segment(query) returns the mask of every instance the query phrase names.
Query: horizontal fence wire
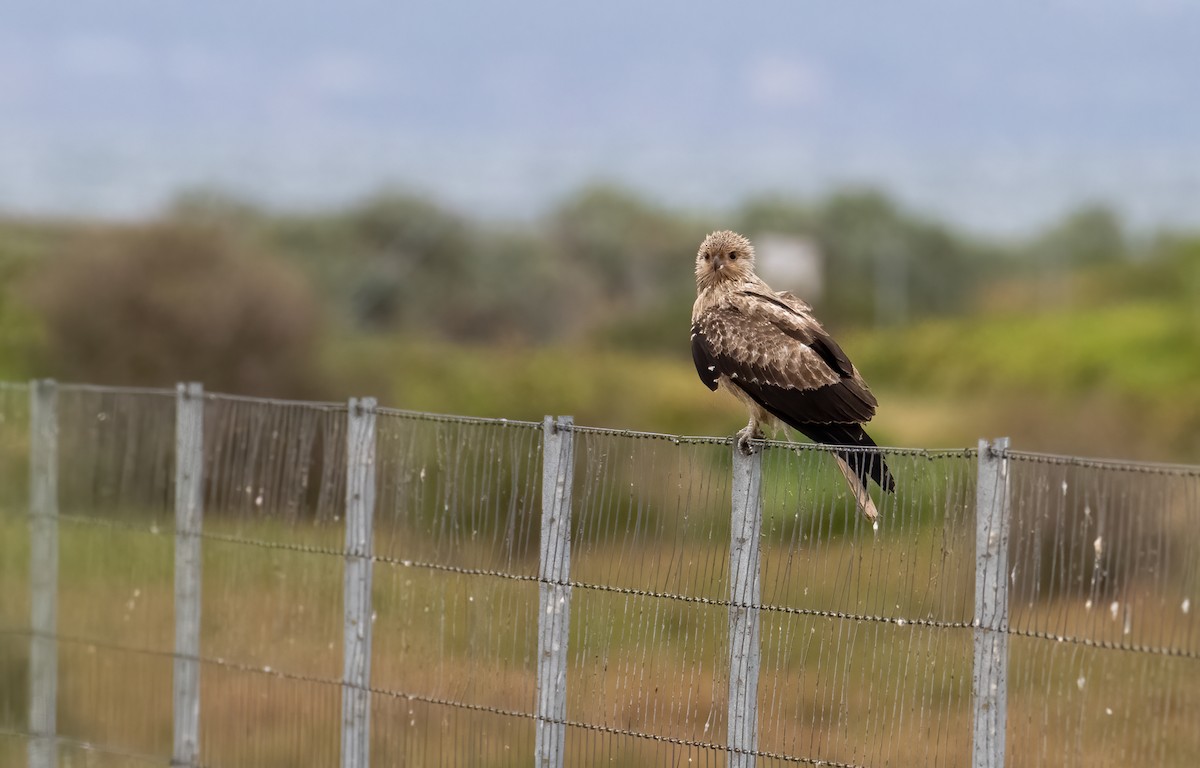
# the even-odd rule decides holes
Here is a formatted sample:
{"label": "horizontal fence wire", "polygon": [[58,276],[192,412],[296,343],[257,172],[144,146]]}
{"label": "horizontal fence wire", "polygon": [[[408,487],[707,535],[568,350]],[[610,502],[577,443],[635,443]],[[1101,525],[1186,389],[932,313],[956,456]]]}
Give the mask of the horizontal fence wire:
{"label": "horizontal fence wire", "polygon": [[[561,581],[542,579],[537,576],[489,569],[472,568],[384,556],[372,555],[369,560],[386,566],[439,571],[461,575],[568,586],[581,589],[723,607],[750,607],[749,603],[734,600],[703,597],[574,580]],[[836,610],[757,603],[753,605],[762,611],[866,622],[947,629],[964,629],[973,627],[972,621],[950,621],[914,616],[892,616],[856,613]],[[1083,636],[1075,636],[1037,629],[1008,627],[1006,634],[1105,649],[1196,659],[1200,659],[1200,650],[1192,648],[1141,644]],[[200,533],[198,538],[253,547],[343,558],[347,554],[341,549],[213,533]],[[58,515],[51,518],[68,524],[111,527],[154,536],[173,535],[173,531],[124,522],[99,520],[85,516]]]}
{"label": "horizontal fence wire", "polygon": [[[959,765],[970,761],[976,450],[882,449],[898,486],[892,495],[871,489],[881,516],[875,526],[861,514],[829,448],[770,441],[762,446],[761,599],[751,604],[730,596],[731,439],[567,426],[574,457],[568,577],[539,579],[543,448],[542,424],[377,409],[369,750],[374,764],[525,765],[534,762],[539,585],[568,587],[572,595],[566,666],[565,765],[725,765],[728,758],[729,611],[752,607],[760,615],[757,756],[760,765]],[[1200,467],[1118,462],[1006,451],[1010,492],[1008,765],[1193,765],[1200,757],[1200,630],[1192,604],[1200,590]],[[342,687],[342,581],[345,559],[347,405],[204,394],[200,758],[201,766],[331,764],[338,759]],[[171,755],[175,425],[175,391],[65,385],[58,386],[59,495],[58,690],[60,756],[86,752],[93,764],[162,761]],[[0,384],[0,589],[0,691],[0,764],[23,764],[28,747],[29,559],[29,386]]]}
{"label": "horizontal fence wire", "polygon": [[1200,633],[1191,604],[1200,590],[1200,468],[1135,464],[1010,452],[1011,535],[1009,764],[1014,765],[1192,764],[1200,760],[1200,734],[1195,727],[1200,706]]}

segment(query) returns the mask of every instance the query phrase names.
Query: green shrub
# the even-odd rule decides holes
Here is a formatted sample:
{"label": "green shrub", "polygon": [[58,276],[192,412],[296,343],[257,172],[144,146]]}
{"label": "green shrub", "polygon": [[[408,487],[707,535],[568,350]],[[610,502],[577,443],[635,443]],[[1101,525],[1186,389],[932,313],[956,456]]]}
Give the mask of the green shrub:
{"label": "green shrub", "polygon": [[45,323],[48,372],[63,379],[115,385],[167,386],[178,380],[198,380],[214,391],[283,396],[310,396],[314,387],[311,362],[318,325],[317,307],[302,279],[281,264],[265,256],[247,252],[212,229],[181,223],[166,223],[81,236],[34,278],[30,299]]}

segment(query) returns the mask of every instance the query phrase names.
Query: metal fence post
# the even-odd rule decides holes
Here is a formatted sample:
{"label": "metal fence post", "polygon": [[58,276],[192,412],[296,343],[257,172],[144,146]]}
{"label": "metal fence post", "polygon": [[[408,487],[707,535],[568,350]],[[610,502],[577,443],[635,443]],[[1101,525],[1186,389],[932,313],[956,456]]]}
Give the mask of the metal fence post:
{"label": "metal fence post", "polygon": [[759,626],[760,580],[760,539],[762,519],[761,478],[761,450],[747,457],[734,445],[733,451],[732,521],[731,526],[729,631],[730,659],[727,744],[731,751],[728,764],[732,768],[751,768],[755,762],[754,752],[757,748],[757,700],[760,665]]}
{"label": "metal fence post", "polygon": [[1009,438],[999,438],[990,444],[985,440],[979,441],[976,511],[976,550],[973,691],[974,720],[973,741],[973,767],[978,768],[1001,768],[1005,764],[1006,694],[1008,656],[1008,573],[1007,556],[1010,520],[1008,463],[1007,454]]}
{"label": "metal fence post", "polygon": [[562,768],[565,758],[567,663],[570,609],[570,542],[571,492],[573,480],[573,418],[561,415],[556,423],[548,416],[544,418],[542,504],[539,569],[538,663],[536,705],[535,768]]}
{"label": "metal fence post", "polygon": [[57,387],[53,380],[33,381],[30,390],[30,447],[31,583],[30,697],[29,728],[32,738],[29,745],[29,768],[51,768],[57,764],[56,732],[57,664],[58,501],[57,494],[58,460]]}
{"label": "metal fence post", "polygon": [[370,675],[372,624],[372,548],[376,468],[376,400],[372,398],[350,399],[348,409],[346,519],[344,590],[343,686],[340,765],[344,768],[368,768],[370,739]]}
{"label": "metal fence post", "polygon": [[200,713],[199,666],[201,611],[201,540],[203,504],[203,426],[204,404],[202,383],[177,383],[175,474],[175,572],[174,576],[175,648],[173,675],[173,700],[174,714],[172,766],[193,766],[199,763],[199,723]]}

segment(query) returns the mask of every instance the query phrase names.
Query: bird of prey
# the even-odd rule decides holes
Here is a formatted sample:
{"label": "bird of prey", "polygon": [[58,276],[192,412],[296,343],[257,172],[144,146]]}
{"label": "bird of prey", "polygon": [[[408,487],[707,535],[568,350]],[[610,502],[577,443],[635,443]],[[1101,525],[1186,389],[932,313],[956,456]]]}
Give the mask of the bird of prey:
{"label": "bird of prey", "polygon": [[763,438],[763,425],[778,431],[781,422],[818,443],[851,448],[834,454],[861,511],[873,521],[878,512],[867,489],[871,479],[885,491],[894,492],[895,482],[879,450],[862,425],[874,416],[877,402],[860,373],[812,314],[810,306],[786,291],[774,292],[754,271],[754,248],[748,239],[732,231],[716,231],[701,243],[695,265],[697,296],[692,312],[691,349],[699,377],[710,390],[726,389],[748,408],[749,424],[737,434],[737,445],[746,456],[754,451],[750,441]]}

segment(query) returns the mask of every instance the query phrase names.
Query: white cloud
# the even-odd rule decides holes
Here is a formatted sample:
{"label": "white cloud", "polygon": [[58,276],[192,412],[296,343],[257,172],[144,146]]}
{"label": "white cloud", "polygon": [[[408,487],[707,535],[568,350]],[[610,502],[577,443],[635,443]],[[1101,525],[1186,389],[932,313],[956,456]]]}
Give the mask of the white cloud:
{"label": "white cloud", "polygon": [[65,75],[76,77],[108,80],[136,78],[147,72],[150,66],[150,59],[143,50],[124,39],[102,34],[84,34],[69,36],[59,42],[55,51],[57,68]]}
{"label": "white cloud", "polygon": [[319,96],[343,97],[364,95],[371,92],[376,87],[378,80],[374,66],[365,57],[353,53],[337,51],[327,51],[319,54],[309,62],[305,69],[304,84],[308,90]]}
{"label": "white cloud", "polygon": [[766,56],[752,60],[747,73],[747,85],[750,97],[754,103],[771,108],[790,108],[811,106],[822,98],[826,90],[826,82],[819,70],[811,64],[793,57],[775,56]]}
{"label": "white cloud", "polygon": [[0,106],[12,109],[23,102],[37,90],[36,78],[27,65],[31,54],[18,39],[0,37]]}
{"label": "white cloud", "polygon": [[164,64],[164,72],[174,82],[188,88],[217,91],[226,88],[236,69],[211,50],[192,44],[184,44],[167,51]]}

